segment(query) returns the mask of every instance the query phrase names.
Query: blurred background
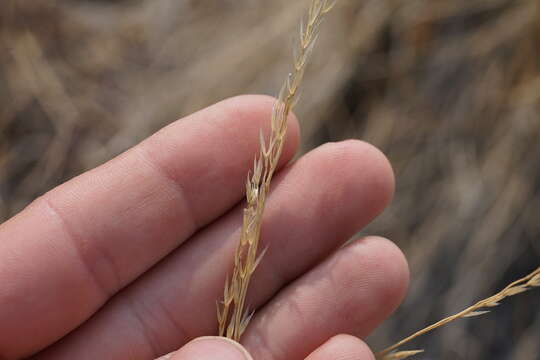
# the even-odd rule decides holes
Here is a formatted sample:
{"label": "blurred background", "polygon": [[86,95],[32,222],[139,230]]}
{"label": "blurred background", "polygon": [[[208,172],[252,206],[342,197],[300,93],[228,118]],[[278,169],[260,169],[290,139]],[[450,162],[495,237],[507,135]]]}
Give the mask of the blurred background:
{"label": "blurred background", "polygon": [[[535,0],[342,0],[326,22],[306,77],[302,99],[296,111],[303,126],[303,153],[322,143],[353,137],[366,140],[381,148],[391,160],[397,176],[397,192],[392,206],[364,232],[390,237],[404,250],[410,262],[412,281],[408,298],[394,316],[368,340],[377,350],[492,293],[540,265],[540,4]],[[4,0],[0,14],[0,217],[6,220],[48,189],[111,158],[168,123],[222,99],[244,93],[276,94],[291,62],[291,51],[300,18],[309,1],[264,0],[42,0],[24,1]],[[536,290],[510,299],[488,316],[456,322],[405,347],[427,349],[418,359],[540,359],[540,291]]]}

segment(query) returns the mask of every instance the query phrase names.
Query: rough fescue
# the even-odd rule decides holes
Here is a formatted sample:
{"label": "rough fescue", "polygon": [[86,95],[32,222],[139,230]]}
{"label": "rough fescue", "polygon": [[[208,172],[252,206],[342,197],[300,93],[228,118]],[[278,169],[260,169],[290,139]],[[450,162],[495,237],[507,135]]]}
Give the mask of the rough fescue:
{"label": "rough fescue", "polygon": [[260,151],[254,163],[253,171],[248,175],[246,186],[246,194],[247,204],[244,210],[243,222],[240,239],[235,252],[233,273],[231,278],[226,279],[223,302],[218,304],[217,313],[220,336],[225,336],[237,341],[241,338],[253,314],[246,306],[245,302],[250,280],[265,251],[259,251],[259,244],[262,220],[266,199],[270,188],[270,184],[281,155],[287,129],[287,119],[289,114],[294,107],[298,99],[299,89],[310,54],[316,42],[321,24],[326,14],[332,9],[337,0],[312,0],[305,21],[301,24],[299,41],[294,56],[294,65],[281,90],[274,106],[271,121],[271,132],[267,142],[261,130],[260,139]]}
{"label": "rough fescue", "polygon": [[540,267],[525,277],[513,282],[496,294],[492,296],[482,300],[462,311],[437,322],[417,332],[382,351],[377,354],[377,359],[382,360],[389,360],[404,359],[422,352],[422,350],[403,351],[393,352],[406,343],[424,334],[458,319],[463,318],[480,316],[490,312],[490,308],[498,306],[503,299],[522,293],[536,287],[540,287]]}

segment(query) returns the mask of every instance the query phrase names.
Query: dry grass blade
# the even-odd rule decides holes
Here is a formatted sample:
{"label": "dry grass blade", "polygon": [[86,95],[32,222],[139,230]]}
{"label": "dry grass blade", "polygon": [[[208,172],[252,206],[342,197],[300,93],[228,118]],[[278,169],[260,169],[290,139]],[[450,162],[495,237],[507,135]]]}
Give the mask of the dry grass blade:
{"label": "dry grass blade", "polygon": [[411,350],[407,351],[403,351],[393,352],[389,354],[384,356],[382,359],[387,360],[398,360],[405,359],[418,354],[424,352],[424,350]]}
{"label": "dry grass blade", "polygon": [[407,351],[393,352],[398,348],[412,340],[424,334],[453,321],[462,318],[479,316],[489,312],[486,308],[491,308],[499,305],[501,300],[540,286],[540,267],[527,276],[513,282],[496,294],[492,296],[482,300],[462,311],[437,322],[421,330],[402,340],[378,353],[376,357],[381,360],[404,359],[422,351]]}
{"label": "dry grass blade", "polygon": [[228,337],[237,341],[241,338],[253,314],[249,312],[245,304],[248,288],[251,278],[265,251],[259,253],[259,243],[263,213],[267,196],[270,188],[270,184],[280,158],[287,129],[287,117],[297,102],[300,87],[308,59],[318,37],[319,29],[324,17],[334,6],[336,0],[312,0],[307,17],[300,30],[300,37],[295,54],[293,70],[287,78],[280,92],[274,107],[271,120],[271,133],[267,142],[261,132],[260,139],[260,151],[254,163],[252,173],[248,174],[246,185],[246,193],[247,203],[244,213],[241,235],[235,253],[233,273],[231,279],[226,281],[222,305],[218,303],[218,315],[219,335]]}

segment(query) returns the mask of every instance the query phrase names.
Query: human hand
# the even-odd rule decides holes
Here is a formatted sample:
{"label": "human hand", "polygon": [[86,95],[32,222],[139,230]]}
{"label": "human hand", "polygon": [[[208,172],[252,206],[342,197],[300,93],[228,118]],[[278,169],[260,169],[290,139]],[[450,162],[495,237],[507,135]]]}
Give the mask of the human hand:
{"label": "human hand", "polygon": [[[267,129],[273,100],[263,96],[245,96],[226,100],[172,124],[111,161],[60,186],[37,199],[23,211],[0,226],[0,359],[80,360],[91,359],[151,360],[179,348],[173,360],[242,359],[240,348],[227,340],[211,338],[192,339],[217,332],[216,301],[222,298],[226,274],[231,272],[233,254],[241,225],[244,182],[258,148],[259,128]],[[266,207],[261,242],[268,250],[252,281],[248,303],[256,312],[241,342],[256,360],[289,360],[370,359],[373,355],[362,341],[347,334],[365,337],[397,307],[409,282],[406,262],[398,248],[388,241],[374,236],[356,240],[344,247],[339,247],[385,208],[393,195],[393,174],[387,161],[377,149],[358,141],[326,144],[288,165],[297,148],[299,133],[297,121],[291,117],[287,141]]]}

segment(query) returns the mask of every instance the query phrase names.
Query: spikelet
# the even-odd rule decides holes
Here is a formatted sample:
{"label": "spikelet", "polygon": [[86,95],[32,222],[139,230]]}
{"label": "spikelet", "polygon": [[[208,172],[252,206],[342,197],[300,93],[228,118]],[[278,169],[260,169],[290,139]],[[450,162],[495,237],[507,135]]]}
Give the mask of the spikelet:
{"label": "spikelet", "polygon": [[480,301],[464,310],[454,315],[450,316],[419,331],[376,354],[377,360],[383,360],[404,359],[417,354],[422,351],[418,350],[393,352],[406,343],[426,333],[460,318],[475,317],[483,315],[491,311],[487,309],[498,306],[502,300],[508,297],[516,295],[540,286],[540,267],[525,277],[513,282],[496,294]]}
{"label": "spikelet", "polygon": [[235,252],[233,273],[231,278],[226,281],[223,300],[218,306],[217,312],[219,335],[228,337],[234,340],[239,341],[253,314],[247,307],[245,302],[249,284],[252,276],[264,255],[265,251],[259,251],[259,244],[262,219],[266,200],[270,187],[270,183],[278,164],[282,151],[286,133],[288,116],[298,101],[299,91],[309,57],[315,45],[323,19],[335,4],[336,0],[312,0],[305,20],[302,22],[298,44],[295,50],[293,67],[282,88],[273,109],[271,120],[271,132],[267,142],[261,130],[260,137],[260,149],[255,161],[252,172],[248,175],[246,183],[246,197],[247,203],[243,216],[243,222],[240,238]]}

